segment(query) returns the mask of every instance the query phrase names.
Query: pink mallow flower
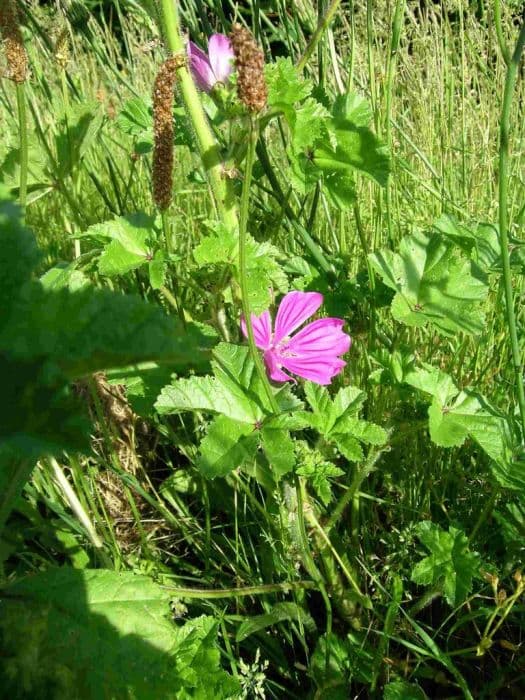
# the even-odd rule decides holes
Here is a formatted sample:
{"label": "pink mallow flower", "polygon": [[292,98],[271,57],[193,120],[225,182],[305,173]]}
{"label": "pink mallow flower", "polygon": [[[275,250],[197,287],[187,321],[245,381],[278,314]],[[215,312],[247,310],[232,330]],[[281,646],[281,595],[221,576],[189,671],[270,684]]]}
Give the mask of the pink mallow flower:
{"label": "pink mallow flower", "polygon": [[198,86],[204,91],[210,92],[217,82],[226,84],[233,70],[233,65],[234,55],[229,38],[222,34],[214,34],[209,38],[208,47],[208,55],[203,51],[194,43],[190,41],[187,45],[187,50],[191,72]]}
{"label": "pink mallow flower", "polygon": [[[284,296],[280,304],[275,320],[275,327],[272,333],[272,321],[269,311],[265,311],[259,316],[251,315],[254,337],[257,347],[264,351],[264,360],[270,378],[277,382],[295,380],[282,370],[282,367],[299,376],[321,385],[328,385],[334,376],[341,372],[346,363],[339,356],[344,354],[350,349],[351,337],[342,331],[344,320],[336,318],[324,318],[316,320],[303,327],[299,332],[292,336],[292,333],[319,309],[323,302],[323,295],[317,292],[292,291]],[[248,336],[245,320],[241,318],[241,326],[244,337]]]}

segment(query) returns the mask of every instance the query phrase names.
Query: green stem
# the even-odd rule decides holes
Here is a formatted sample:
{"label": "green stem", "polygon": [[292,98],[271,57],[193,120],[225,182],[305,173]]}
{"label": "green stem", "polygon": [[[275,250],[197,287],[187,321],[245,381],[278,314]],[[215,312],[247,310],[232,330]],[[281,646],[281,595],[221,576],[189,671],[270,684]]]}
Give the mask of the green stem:
{"label": "green stem", "polygon": [[329,533],[339,520],[343,514],[345,509],[358,493],[364,480],[373,469],[377,461],[385,450],[389,450],[388,446],[373,450],[360,468],[357,468],[352,481],[349,487],[341,497],[334,508],[332,514],[326,523],[324,528],[326,533]]}
{"label": "green stem", "polygon": [[501,52],[505,62],[508,66],[511,61],[511,55],[505,40],[502,27],[501,14],[501,7],[500,0],[494,0],[494,21],[498,43]]}
{"label": "green stem", "polygon": [[184,598],[205,599],[215,599],[233,597],[240,597],[258,595],[265,595],[271,593],[285,593],[296,590],[305,590],[318,588],[315,582],[306,580],[273,584],[264,584],[256,586],[249,586],[237,588],[213,589],[202,589],[162,586],[168,591],[178,597]]}
{"label": "green stem", "polygon": [[[207,172],[217,211],[224,224],[235,231],[237,227],[237,217],[235,209],[235,201],[229,180],[223,177],[223,163],[220,150],[210,128],[193,80],[186,66],[183,65],[177,69],[180,88],[186,108],[195,132],[203,164]],[[182,38],[178,13],[178,3],[173,0],[162,0],[161,5],[168,48],[174,53],[184,55],[185,49]]]}
{"label": "green stem", "polygon": [[22,209],[25,209],[27,198],[28,157],[28,145],[27,122],[26,106],[25,83],[16,83],[16,93],[19,128],[20,160],[19,202]]}
{"label": "green stem", "polygon": [[321,18],[315,31],[307,45],[303,54],[297,64],[297,70],[302,71],[314,51],[322,36],[332,21],[339,7],[341,0],[332,0],[325,13]]}
{"label": "green stem", "polygon": [[267,177],[272,188],[272,194],[279,203],[290,222],[291,225],[303,240],[306,247],[325,273],[335,278],[334,269],[333,265],[329,262],[318,244],[301,224],[290,205],[286,196],[272,167],[265,143],[264,139],[261,137],[258,142],[256,151],[259,159],[259,162]]}
{"label": "green stem", "polygon": [[262,362],[260,354],[256,347],[250,309],[248,286],[247,255],[246,244],[250,191],[258,134],[257,124],[251,116],[248,137],[248,148],[246,156],[245,168],[240,207],[239,236],[239,268],[243,315],[245,320],[248,336],[248,343],[255,367],[263,385],[273,412],[278,414],[279,408]]}
{"label": "green stem", "polygon": [[499,230],[501,250],[503,281],[505,293],[507,322],[510,338],[515,380],[522,427],[522,438],[525,438],[525,393],[523,383],[521,354],[518,339],[515,314],[509,251],[507,202],[508,196],[509,127],[512,99],[516,81],[518,67],[525,44],[525,21],[521,28],[513,55],[508,65],[505,83],[500,126],[499,169]]}
{"label": "green stem", "polygon": [[[375,343],[376,329],[375,287],[376,289],[375,274],[372,265],[369,259],[370,250],[361,218],[359,205],[356,200],[353,207],[354,216],[359,239],[362,247],[368,274],[370,294],[370,322],[368,336],[369,348],[373,348]],[[368,355],[366,355],[367,364],[370,363]]]}
{"label": "green stem", "polygon": [[[405,0],[397,0],[392,23],[392,31],[391,36],[390,51],[388,59],[385,110],[385,138],[388,150],[390,153],[392,143],[391,132],[392,125],[391,120],[393,88],[394,78],[397,61],[397,56],[405,7]],[[394,242],[393,233],[393,218],[391,212],[391,193],[392,181],[390,178],[386,185],[385,193],[385,197],[387,224],[390,243],[392,246]]]}
{"label": "green stem", "polygon": [[162,228],[166,246],[166,251],[169,255],[173,253],[173,248],[171,238],[171,233],[169,225],[169,218],[166,210],[161,212]]}
{"label": "green stem", "polygon": [[332,626],[333,616],[331,602],[322,576],[313,558],[308,541],[304,519],[304,504],[303,493],[304,485],[298,476],[294,473],[295,479],[295,489],[297,501],[297,519],[303,557],[303,562],[306,569],[317,584],[325,605],[327,618],[326,621],[326,635],[329,636],[332,631]]}

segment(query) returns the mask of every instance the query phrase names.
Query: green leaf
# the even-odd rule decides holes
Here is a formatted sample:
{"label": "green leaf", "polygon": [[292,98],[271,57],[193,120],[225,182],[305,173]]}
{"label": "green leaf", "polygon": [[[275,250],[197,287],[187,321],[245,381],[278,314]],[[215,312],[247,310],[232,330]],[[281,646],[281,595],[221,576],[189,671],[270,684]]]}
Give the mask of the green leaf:
{"label": "green leaf", "polygon": [[[216,622],[204,616],[177,629],[170,621],[169,594],[143,575],[102,570],[80,570],[61,568],[40,573],[11,584],[3,592],[3,614],[0,620],[0,640],[3,661],[0,673],[3,689],[9,696],[17,697],[21,682],[31,697],[81,697],[86,699],[162,697],[168,699],[198,696],[190,694],[194,689],[218,691],[213,697],[227,698],[236,685],[219,667],[219,653],[215,646]],[[221,685],[228,694],[220,692]]]}
{"label": "green leaf", "polygon": [[149,255],[149,251],[146,249],[140,254],[129,251],[117,241],[112,241],[105,249],[100,258],[98,264],[98,270],[100,274],[106,276],[123,275],[141,266],[148,261]]}
{"label": "green leaf", "polygon": [[295,459],[294,444],[289,434],[286,430],[277,429],[264,426],[261,431],[261,442],[262,448],[271,467],[275,478],[277,481],[286,474],[292,471],[295,465]]}
{"label": "green leaf", "polygon": [[76,268],[77,263],[75,261],[67,265],[59,265],[47,271],[40,279],[41,284],[45,290],[54,291],[61,289],[66,288],[70,291],[74,292],[91,285],[91,282],[85,274]]}
{"label": "green leaf", "polygon": [[[279,250],[268,242],[256,242],[253,238],[248,237],[246,249],[246,254],[248,297],[252,312],[257,314],[267,309],[272,302],[271,289],[275,292],[288,292],[288,279],[277,260],[280,255]],[[238,266],[238,238],[236,234],[229,230],[221,224],[213,224],[211,234],[202,240],[193,252],[194,258],[199,267],[210,265],[226,265],[230,266],[234,278],[240,286],[240,274]]]}
{"label": "green leaf", "polygon": [[308,422],[310,426],[318,431],[329,441],[334,441],[340,451],[349,461],[361,461],[364,456],[363,451],[359,443],[363,442],[367,444],[382,445],[387,441],[387,432],[378,425],[359,419],[359,412],[366,397],[362,391],[355,387],[347,387],[341,388],[333,401],[330,398],[327,389],[311,382],[305,382],[305,394],[314,414],[299,412],[300,418]]}
{"label": "green leaf", "polygon": [[370,255],[369,259],[386,284],[396,291],[391,310],[395,319],[410,326],[423,326],[430,323],[440,332],[447,335],[460,331],[478,335],[484,327],[484,317],[479,304],[486,298],[488,287],[485,275],[469,260],[461,256],[454,245],[439,234],[429,235],[419,232],[402,239],[399,254],[386,250]]}
{"label": "green leaf", "polygon": [[227,264],[235,264],[238,256],[238,238],[233,231],[228,228],[221,223],[215,223],[210,224],[211,230],[210,234],[203,238],[201,242],[193,249],[193,256],[198,266],[213,265],[222,263]]}
{"label": "green leaf", "polygon": [[363,98],[351,93],[339,98],[334,105],[333,118],[329,127],[335,138],[335,145],[327,139],[317,145],[314,152],[314,163],[321,171],[330,173],[358,171],[377,181],[382,186],[386,186],[390,169],[390,162],[387,148],[373,133],[368,127],[370,112]]}
{"label": "green leaf", "polygon": [[306,398],[314,414],[320,416],[319,431],[323,433],[328,433],[336,420],[332,418],[333,409],[333,405],[327,389],[323,386],[306,380],[304,387]]}
{"label": "green leaf", "polygon": [[179,321],[166,315],[160,307],[149,305],[139,298],[90,288],[73,293],[66,289],[47,293],[36,283],[25,296],[15,304],[9,321],[0,332],[0,351],[5,348],[13,358],[25,362],[39,358],[52,364],[70,378],[76,378],[99,370],[147,361],[158,361],[175,364],[205,366],[207,352],[213,343],[212,337],[204,334],[201,328],[191,324],[184,329]]}
{"label": "green leaf", "polygon": [[99,260],[98,267],[100,274],[109,276],[125,274],[131,270],[138,268],[152,258],[152,246],[156,236],[154,229],[154,218],[141,212],[123,217],[119,217],[114,220],[92,226],[88,229],[87,234],[99,237],[112,239],[110,244],[106,246]]}
{"label": "green leaf", "polygon": [[362,442],[367,444],[371,444],[379,446],[385,444],[387,437],[386,431],[381,427],[373,423],[368,422],[353,416],[347,415],[339,419],[330,434],[338,437],[346,437],[350,435]]}
{"label": "green leaf", "polygon": [[116,122],[119,128],[125,133],[138,137],[143,137],[145,133],[152,130],[151,102],[146,102],[142,97],[136,97],[127,101],[117,117]]}
{"label": "green leaf", "polygon": [[423,369],[416,369],[406,374],[405,381],[415,387],[432,395],[433,399],[429,409],[429,430],[431,439],[439,446],[453,447],[462,445],[467,438],[473,439],[491,459],[490,466],[494,478],[503,487],[525,491],[525,469],[522,463],[515,458],[516,444],[508,419],[496,409],[480,394],[469,389],[460,392],[448,374],[425,364]]}
{"label": "green leaf", "polygon": [[339,95],[334,102],[333,113],[335,119],[337,123],[349,122],[356,128],[369,126],[373,119],[373,113],[370,104],[366,98],[356,93],[351,92],[344,95]]}
{"label": "green leaf", "polygon": [[359,462],[363,460],[364,456],[363,450],[358,440],[351,435],[341,434],[334,436],[334,441],[338,449],[347,460],[355,462]]}
{"label": "green leaf", "polygon": [[[212,366],[215,376],[181,378],[164,387],[155,405],[159,413],[168,414],[186,411],[200,411],[220,415],[211,424],[207,435],[201,443],[201,457],[199,464],[201,471],[212,478],[218,475],[223,475],[253,458],[260,439],[267,458],[273,468],[276,480],[294,467],[293,443],[281,423],[274,422],[278,416],[272,416],[272,408],[247,347],[221,343],[213,351]],[[302,406],[286,386],[274,392],[279,409],[287,416]],[[271,421],[266,425],[267,417]]]}
{"label": "green leaf", "polygon": [[287,120],[290,126],[292,137],[291,147],[296,152],[312,147],[318,139],[327,134],[327,128],[326,123],[330,116],[328,110],[313,98],[307,98],[301,105],[286,112]]}
{"label": "green leaf", "polygon": [[205,436],[200,445],[198,464],[199,469],[205,477],[212,479],[218,476],[223,476],[246,463],[254,460],[258,444],[258,435],[254,428],[246,423],[233,420],[223,415],[219,415],[211,423]]}
{"label": "green leaf", "polygon": [[344,472],[332,463],[327,461],[319,451],[312,449],[303,441],[298,441],[296,445],[298,453],[298,462],[301,466],[297,470],[297,474],[309,480],[320,499],[325,506],[329,504],[333,497],[331,486],[331,479],[337,478],[344,475]]}
{"label": "green leaf", "polygon": [[[176,380],[173,384],[164,388],[159,397],[156,406],[159,413],[165,414],[196,410],[212,413],[219,413],[238,421],[254,425],[272,412],[267,395],[255,369],[248,347],[220,342],[213,351],[212,365],[214,376],[184,378]],[[284,412],[297,409],[301,405],[291,393],[288,387],[284,387],[274,392],[280,410]]]}
{"label": "green leaf", "polygon": [[329,198],[333,205],[342,211],[344,211],[352,207],[356,199],[356,192],[354,176],[351,174],[346,174],[338,172],[332,172],[324,174],[323,181],[324,188]]}
{"label": "green leaf", "polygon": [[222,343],[215,348],[213,365],[216,376],[181,378],[163,389],[156,403],[156,407],[159,413],[166,414],[195,410],[222,414],[234,420],[249,424],[253,427],[264,415],[262,407],[255,396],[248,394],[254,375],[254,366],[247,347],[230,345]]}
{"label": "green leaf", "polygon": [[452,215],[444,214],[432,224],[434,229],[458,245],[485,271],[500,270],[501,250],[499,239],[498,229],[494,224],[480,223],[470,226],[460,223]]}
{"label": "green leaf", "polygon": [[426,363],[422,363],[421,367],[408,372],[405,376],[405,381],[412,386],[433,396],[442,404],[446,404],[450,399],[458,394],[459,390],[450,376],[441,370]]}
{"label": "green leaf", "polygon": [[274,109],[286,111],[288,108],[292,108],[296,103],[304,99],[311,93],[312,85],[310,81],[305,81],[299,74],[291,59],[288,57],[284,58],[280,57],[273,63],[268,64],[265,69],[265,76],[268,89],[268,105]]}
{"label": "green leaf", "polygon": [[397,680],[387,684],[384,688],[383,700],[427,700],[427,696],[420,686],[401,680]]}
{"label": "green leaf", "polygon": [[480,565],[480,559],[477,553],[469,551],[469,542],[463,531],[451,526],[447,533],[429,520],[416,525],[416,534],[430,553],[413,568],[411,580],[416,583],[423,585],[433,585],[442,584],[444,593],[448,603],[452,606],[460,605],[464,602],[472,588],[472,578],[478,574]]}
{"label": "green leaf", "polygon": [[164,286],[167,269],[167,262],[164,253],[159,249],[155,254],[153,258],[149,263],[149,273],[150,283],[153,289],[159,289]]}
{"label": "green leaf", "polygon": [[291,620],[296,621],[305,627],[308,631],[313,632],[316,626],[314,620],[305,610],[295,603],[287,602],[282,602],[274,605],[269,612],[261,615],[253,616],[242,622],[237,631],[236,636],[236,642],[240,643],[253,634],[284,621]]}

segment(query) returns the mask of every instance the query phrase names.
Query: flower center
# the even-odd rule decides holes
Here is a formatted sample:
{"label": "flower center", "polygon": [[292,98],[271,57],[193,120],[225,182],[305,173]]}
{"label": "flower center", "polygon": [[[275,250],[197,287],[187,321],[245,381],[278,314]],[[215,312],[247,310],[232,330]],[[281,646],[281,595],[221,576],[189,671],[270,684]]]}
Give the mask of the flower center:
{"label": "flower center", "polygon": [[290,358],[298,356],[292,351],[288,347],[288,342],[290,341],[290,337],[284,337],[276,346],[272,343],[271,347],[279,357],[284,358]]}

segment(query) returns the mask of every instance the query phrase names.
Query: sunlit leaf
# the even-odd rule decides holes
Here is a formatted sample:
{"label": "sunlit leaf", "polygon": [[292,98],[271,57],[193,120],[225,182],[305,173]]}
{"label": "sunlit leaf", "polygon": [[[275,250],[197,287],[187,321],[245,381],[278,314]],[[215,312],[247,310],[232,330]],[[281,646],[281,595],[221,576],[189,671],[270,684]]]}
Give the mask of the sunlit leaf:
{"label": "sunlit leaf", "polygon": [[472,587],[472,578],[477,575],[480,565],[480,559],[477,553],[469,551],[469,542],[463,531],[451,526],[447,532],[428,520],[416,525],[416,534],[431,554],[415,565],[412,571],[411,580],[422,585],[429,585],[442,584],[446,599],[451,606],[460,605],[466,598]]}
{"label": "sunlit leaf", "polygon": [[454,244],[439,235],[418,232],[401,240],[398,253],[386,250],[369,255],[369,259],[386,284],[396,291],[391,310],[395,319],[411,326],[424,326],[430,323],[440,332],[446,335],[459,331],[478,335],[484,327],[484,317],[481,306],[487,295],[488,289],[486,276],[473,262],[463,257]]}

